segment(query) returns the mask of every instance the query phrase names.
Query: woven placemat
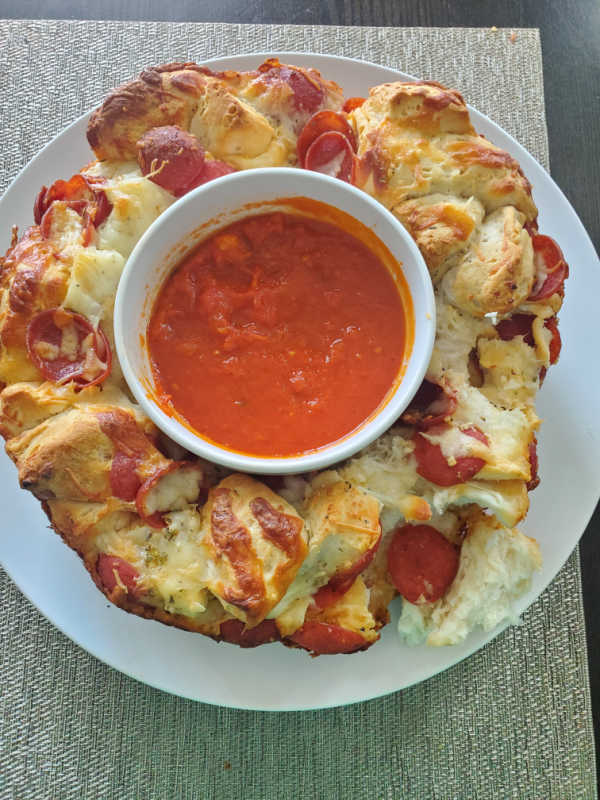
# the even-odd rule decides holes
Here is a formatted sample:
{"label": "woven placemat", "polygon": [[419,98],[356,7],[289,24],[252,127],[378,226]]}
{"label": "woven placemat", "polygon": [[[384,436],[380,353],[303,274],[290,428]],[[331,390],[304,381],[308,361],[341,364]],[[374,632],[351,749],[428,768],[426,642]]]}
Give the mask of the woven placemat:
{"label": "woven placemat", "polygon": [[[566,800],[596,797],[594,751],[578,553],[574,553],[553,583],[524,616],[524,624],[503,633],[470,659],[418,686],[378,700],[329,711],[276,714],[220,709],[173,697],[140,684],[101,664],[56,631],[25,599],[1,571],[0,797],[39,800],[198,798],[236,799],[313,798],[427,798],[530,798]],[[437,78],[460,89],[470,102],[516,136],[543,164],[548,164],[539,33],[533,30],[359,28],[146,23],[0,22],[1,123],[0,191],[43,144],[115,86],[149,64],[256,51],[295,50],[339,54],[373,61],[427,78]]]}

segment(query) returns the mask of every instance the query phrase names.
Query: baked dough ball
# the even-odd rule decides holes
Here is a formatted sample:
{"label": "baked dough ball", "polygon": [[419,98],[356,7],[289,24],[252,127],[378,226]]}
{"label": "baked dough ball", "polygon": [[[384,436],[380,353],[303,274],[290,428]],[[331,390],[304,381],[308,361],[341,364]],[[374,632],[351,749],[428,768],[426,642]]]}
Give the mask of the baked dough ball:
{"label": "baked dough ball", "polygon": [[467,251],[456,266],[447,273],[442,285],[448,297],[459,307],[478,317],[493,312],[505,314],[519,307],[528,297],[533,287],[535,276],[532,244],[529,235],[523,228],[524,216],[511,206],[507,206],[490,213],[477,230]]}
{"label": "baked dough ball", "polygon": [[531,197],[531,187],[516,161],[507,153],[476,134],[471,124],[466,104],[459,93],[432,82],[396,83],[382,85],[371,89],[368,100],[351,114],[358,136],[358,151],[357,184],[376,197],[390,209],[409,199],[435,193],[445,193],[466,198],[475,197],[488,213],[502,206],[511,205],[523,213],[528,220],[536,219],[537,211]]}
{"label": "baked dough ball", "polygon": [[[91,330],[101,328],[112,355],[111,383],[125,388],[114,347],[112,318],[116,289],[127,257],[144,231],[174,199],[170,194],[141,175],[136,164],[127,163],[109,166],[95,165],[67,181],[57,181],[48,191],[44,186],[37,201],[39,224],[28,229],[18,243],[9,250],[2,262],[0,277],[0,383],[10,384],[25,381],[40,381],[45,377],[30,357],[27,344],[28,327],[37,314],[59,308],[81,315]],[[101,203],[104,209],[103,217],[96,216]]]}
{"label": "baked dough ball", "polygon": [[417,644],[426,640],[427,644],[435,646],[452,645],[464,640],[468,632],[480,626],[485,631],[491,630],[503,620],[514,619],[513,603],[530,588],[532,575],[542,566],[538,543],[516,530],[509,530],[492,518],[479,513],[474,513],[465,520],[466,536],[461,548],[458,574],[445,596],[433,604],[415,605],[404,600],[398,629],[402,638],[410,644]]}
{"label": "baked dough ball", "polygon": [[[173,465],[155,446],[153,439],[156,435],[156,430],[148,418],[131,406],[106,406],[100,404],[74,407],[50,417],[32,428],[9,440],[6,447],[8,454],[17,465],[21,487],[29,489],[38,499],[52,499],[101,502],[113,497],[128,501],[138,500],[138,491],[147,482],[168,481]],[[159,486],[151,482],[152,496],[140,495],[139,502],[143,502],[143,510],[149,518],[159,509],[154,507]],[[197,497],[202,480],[202,470],[199,469],[192,482],[191,491]]]}
{"label": "baked dough ball", "polygon": [[457,256],[466,249],[476,228],[482,221],[485,213],[482,204],[473,197],[464,198],[447,194],[436,193],[407,200],[391,209],[407,229],[417,244],[429,269],[434,284],[438,284]]}
{"label": "baked dough ball", "polygon": [[174,125],[193,134],[212,157],[240,169],[265,166],[279,166],[296,163],[296,138],[306,121],[316,111],[329,108],[340,109],[343,101],[342,92],[336,84],[326,80],[315,70],[280,64],[277,59],[269,59],[255,71],[239,73],[233,71],[215,72],[191,63],[175,63],[144,70],[139,78],[114,90],[89,120],[88,141],[99,159],[118,161],[136,159],[137,153],[136,144],[142,135],[153,128]]}
{"label": "baked dough ball", "polygon": [[244,475],[231,475],[210,491],[208,500],[203,510],[204,532],[202,543],[206,574],[206,585],[232,615],[251,626],[263,620],[280,600],[292,582],[307,553],[308,534],[303,520],[291,506],[264,485]]}
{"label": "baked dough ball", "polygon": [[55,529],[80,556],[96,584],[109,600],[125,610],[140,616],[218,638],[221,623],[231,618],[219,601],[208,592],[205,586],[203,564],[199,559],[200,549],[198,533],[201,515],[194,505],[185,505],[181,511],[168,514],[166,528],[161,530],[144,523],[130,505],[111,497],[106,503],[89,503],[59,500],[47,500],[44,505]]}
{"label": "baked dough ball", "polygon": [[287,634],[299,628],[315,593],[333,579],[351,576],[354,569],[368,553],[376,548],[380,540],[381,528],[379,519],[380,505],[378,500],[361,489],[341,479],[335,471],[328,471],[313,480],[308,489],[308,495],[301,509],[309,531],[308,551],[301,567],[285,595],[270,615],[276,618],[281,631]]}
{"label": "baked dough ball", "polygon": [[51,383],[19,382],[7,386],[0,394],[0,432],[7,440],[33,428],[48,419],[75,406],[83,407],[89,404],[95,404],[125,407],[130,406],[130,401],[120,388],[110,383],[101,387],[97,385],[84,388],[79,391],[70,383],[63,386],[57,386]]}
{"label": "baked dough ball", "polygon": [[168,125],[176,125],[187,130],[198,105],[198,98],[203,94],[207,83],[217,80],[200,67],[190,63],[173,63],[166,65],[145,69],[136,80],[131,81],[113,90],[90,118],[87,135],[89,143],[98,158],[102,160],[119,161],[136,160],[136,142],[148,129]]}

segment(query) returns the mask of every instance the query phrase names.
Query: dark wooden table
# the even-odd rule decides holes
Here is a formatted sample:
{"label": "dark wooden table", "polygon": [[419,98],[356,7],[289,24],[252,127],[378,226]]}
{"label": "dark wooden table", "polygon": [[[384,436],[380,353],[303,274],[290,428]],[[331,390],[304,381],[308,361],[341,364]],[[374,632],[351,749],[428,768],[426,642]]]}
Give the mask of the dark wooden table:
{"label": "dark wooden table", "polygon": [[[600,3],[596,0],[497,0],[353,0],[245,0],[177,0],[173,3],[155,0],[0,0],[0,15],[7,18],[30,18],[151,20],[352,25],[474,27],[538,27],[542,40],[546,106],[552,174],[575,208],[598,250],[600,242],[600,93]],[[600,505],[580,542],[592,696],[597,749],[600,754],[600,594],[597,589],[600,566]],[[585,402],[599,403],[598,398],[585,398]]]}

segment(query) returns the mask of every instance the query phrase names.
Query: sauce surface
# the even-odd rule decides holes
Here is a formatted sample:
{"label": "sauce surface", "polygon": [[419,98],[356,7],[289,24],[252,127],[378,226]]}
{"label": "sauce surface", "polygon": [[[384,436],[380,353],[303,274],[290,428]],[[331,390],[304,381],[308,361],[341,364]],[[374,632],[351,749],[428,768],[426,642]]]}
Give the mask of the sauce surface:
{"label": "sauce surface", "polygon": [[361,425],[385,399],[402,366],[407,337],[406,320],[400,293],[387,267],[363,242],[336,225],[299,215],[278,212],[247,217],[213,234],[186,258],[161,286],[148,326],[147,341],[160,403],[166,411],[173,410],[204,438],[246,454],[284,457],[310,452],[341,439]]}

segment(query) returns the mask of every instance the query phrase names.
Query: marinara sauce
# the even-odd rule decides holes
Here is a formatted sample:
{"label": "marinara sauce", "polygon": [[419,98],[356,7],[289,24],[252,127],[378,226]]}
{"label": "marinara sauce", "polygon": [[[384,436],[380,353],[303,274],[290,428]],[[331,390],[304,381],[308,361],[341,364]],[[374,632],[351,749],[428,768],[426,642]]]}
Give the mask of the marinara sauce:
{"label": "marinara sauce", "polygon": [[406,341],[406,321],[400,294],[388,269],[376,254],[351,233],[331,223],[295,214],[279,212],[247,217],[213,234],[179,265],[160,289],[149,323],[147,340],[160,403],[185,419],[198,434],[232,450],[259,456],[290,456],[310,452],[341,439],[362,424],[385,399],[402,366]]}

